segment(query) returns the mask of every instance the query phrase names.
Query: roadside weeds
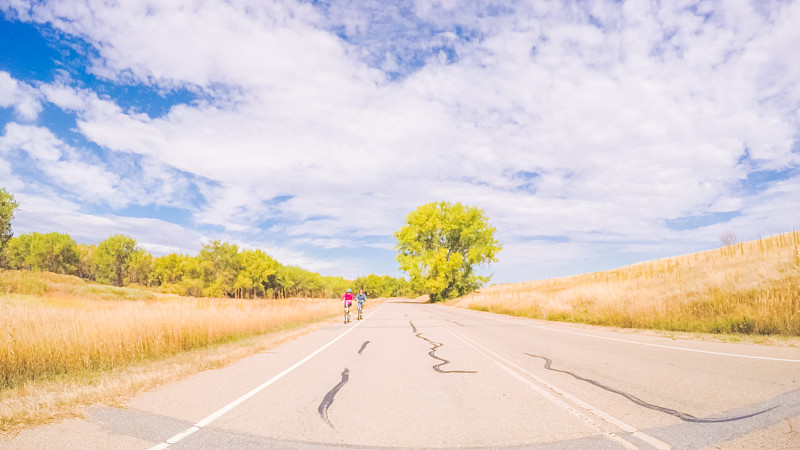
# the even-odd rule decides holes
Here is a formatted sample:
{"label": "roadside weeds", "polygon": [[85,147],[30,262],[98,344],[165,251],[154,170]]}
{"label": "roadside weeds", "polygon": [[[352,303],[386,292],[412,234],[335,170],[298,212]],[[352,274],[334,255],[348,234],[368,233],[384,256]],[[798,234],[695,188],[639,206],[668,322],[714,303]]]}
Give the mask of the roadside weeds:
{"label": "roadside weeds", "polygon": [[651,329],[733,335],[800,336],[800,230],[692,254],[639,263],[615,269],[551,279],[488,286],[462,297],[450,300],[446,304],[465,308],[537,319],[627,328]]}
{"label": "roadside weeds", "polygon": [[119,406],[137,394],[202,371],[220,368],[248,356],[271,349],[334,322],[332,318],[326,317],[262,335],[253,336],[222,344],[188,351],[161,359],[134,363],[125,367],[105,372],[92,372],[54,380],[32,381],[20,386],[0,392],[0,438],[8,438],[25,428],[50,423],[68,418],[81,417],[84,406],[96,404]]}
{"label": "roadside weeds", "polygon": [[498,312],[475,308],[467,308],[452,303],[442,305],[450,308],[466,309],[481,314],[489,314],[497,316],[529,320],[581,329],[592,330],[612,331],[624,334],[652,336],[667,338],[674,340],[700,341],[757,345],[795,348],[800,347],[800,337],[794,336],[721,333],[713,333],[678,331],[641,328],[630,328],[604,325],[600,325],[533,318],[508,312]]}

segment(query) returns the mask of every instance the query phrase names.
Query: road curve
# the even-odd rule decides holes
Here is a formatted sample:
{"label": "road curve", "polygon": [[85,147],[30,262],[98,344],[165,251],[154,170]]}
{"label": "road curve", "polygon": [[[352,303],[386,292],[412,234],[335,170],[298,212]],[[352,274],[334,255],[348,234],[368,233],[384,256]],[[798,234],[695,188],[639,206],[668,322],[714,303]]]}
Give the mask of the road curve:
{"label": "road curve", "polygon": [[419,448],[490,447],[643,449],[748,448],[756,441],[761,448],[800,448],[800,349],[681,340],[612,331],[596,328],[515,318],[408,301],[389,301],[368,311],[365,320],[332,325],[264,353],[252,356],[222,369],[207,371],[138,396],[120,408],[91,407],[85,417],[27,430],[0,442],[0,448],[102,448],[161,449],[394,447]]}

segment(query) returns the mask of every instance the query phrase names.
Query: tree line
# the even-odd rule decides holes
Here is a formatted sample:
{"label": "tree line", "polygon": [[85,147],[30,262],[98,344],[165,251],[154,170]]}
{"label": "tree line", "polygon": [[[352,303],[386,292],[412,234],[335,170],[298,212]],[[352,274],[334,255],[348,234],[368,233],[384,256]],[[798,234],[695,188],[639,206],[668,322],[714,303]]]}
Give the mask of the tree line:
{"label": "tree line", "polygon": [[216,240],[205,244],[196,256],[175,253],[154,257],[144,249],[131,237],[119,234],[111,236],[95,245],[78,244],[69,234],[55,232],[49,233],[32,232],[13,237],[10,226],[14,211],[18,205],[11,194],[0,188],[0,267],[19,270],[45,271],[76,276],[85,279],[118,286],[134,285],[160,288],[163,292],[193,296],[247,298],[281,298],[298,297],[327,298],[338,297],[346,289],[364,289],[368,297],[416,296],[408,280],[371,274],[351,281],[341,277],[325,276],[294,266],[281,264],[262,250],[243,249],[232,243]]}

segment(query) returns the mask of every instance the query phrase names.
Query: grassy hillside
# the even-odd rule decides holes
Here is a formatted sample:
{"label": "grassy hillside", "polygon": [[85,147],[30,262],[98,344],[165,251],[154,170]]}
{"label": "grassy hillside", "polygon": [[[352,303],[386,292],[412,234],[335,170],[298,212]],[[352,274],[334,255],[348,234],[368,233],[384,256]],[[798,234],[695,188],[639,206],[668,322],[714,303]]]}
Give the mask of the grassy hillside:
{"label": "grassy hillside", "polygon": [[[59,300],[63,301],[72,298],[103,300],[153,300],[157,298],[167,299],[175,296],[159,294],[157,288],[146,288],[138,286],[119,287],[90,282],[75,276],[58,274],[47,272],[37,272],[0,269],[0,294],[19,294]],[[51,301],[50,303],[59,303]]]}
{"label": "grassy hillside", "polygon": [[641,263],[613,270],[561,278],[486,287],[476,293],[451,301],[450,305],[526,317],[624,327],[720,333],[767,334],[800,336],[800,232],[792,232],[694,254]]}

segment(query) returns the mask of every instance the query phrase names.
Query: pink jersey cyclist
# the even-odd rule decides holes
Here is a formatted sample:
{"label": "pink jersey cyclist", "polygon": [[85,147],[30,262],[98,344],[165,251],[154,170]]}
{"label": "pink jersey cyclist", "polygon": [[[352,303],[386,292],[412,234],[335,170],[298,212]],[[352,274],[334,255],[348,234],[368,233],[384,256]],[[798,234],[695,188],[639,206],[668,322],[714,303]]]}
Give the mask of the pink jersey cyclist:
{"label": "pink jersey cyclist", "polygon": [[351,289],[347,289],[345,294],[341,297],[344,302],[346,307],[348,307],[352,306],[352,301],[354,300],[354,296]]}

